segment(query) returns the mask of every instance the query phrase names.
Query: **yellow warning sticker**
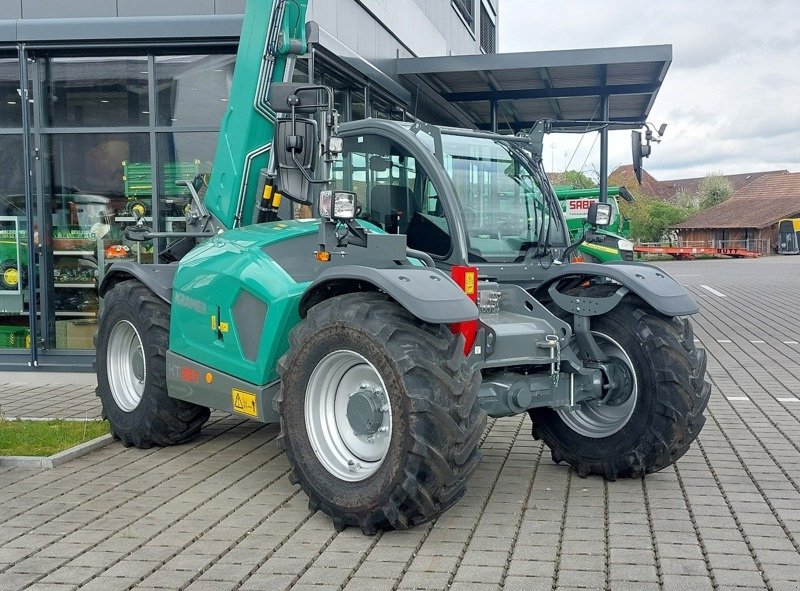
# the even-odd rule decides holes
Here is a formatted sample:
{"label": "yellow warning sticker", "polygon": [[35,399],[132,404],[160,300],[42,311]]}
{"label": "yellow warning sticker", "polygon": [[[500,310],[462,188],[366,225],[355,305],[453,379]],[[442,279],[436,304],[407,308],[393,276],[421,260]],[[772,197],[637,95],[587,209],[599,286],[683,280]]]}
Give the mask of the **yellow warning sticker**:
{"label": "yellow warning sticker", "polygon": [[219,324],[219,328],[220,332],[225,333],[229,332],[229,324],[226,322],[220,322]]}
{"label": "yellow warning sticker", "polygon": [[234,411],[241,413],[251,417],[258,418],[257,398],[256,394],[236,389],[232,389],[231,393]]}

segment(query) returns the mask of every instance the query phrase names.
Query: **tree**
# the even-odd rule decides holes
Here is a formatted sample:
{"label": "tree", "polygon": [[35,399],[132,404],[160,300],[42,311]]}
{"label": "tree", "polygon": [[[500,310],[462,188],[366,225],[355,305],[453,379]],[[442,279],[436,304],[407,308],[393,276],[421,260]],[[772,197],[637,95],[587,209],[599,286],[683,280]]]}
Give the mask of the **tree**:
{"label": "tree", "polygon": [[707,174],[704,179],[700,182],[697,195],[697,201],[701,210],[707,209],[725,201],[733,194],[733,187],[731,183],[721,172]]}
{"label": "tree", "polygon": [[621,202],[620,204],[623,214],[631,221],[631,234],[633,239],[638,242],[659,242],[667,236],[670,227],[686,220],[690,214],[690,210],[657,199],[641,196],[632,204]]}
{"label": "tree", "polygon": [[577,189],[595,188],[599,185],[585,174],[582,172],[574,170],[568,170],[562,173],[552,173],[549,175],[554,186],[568,186]]}

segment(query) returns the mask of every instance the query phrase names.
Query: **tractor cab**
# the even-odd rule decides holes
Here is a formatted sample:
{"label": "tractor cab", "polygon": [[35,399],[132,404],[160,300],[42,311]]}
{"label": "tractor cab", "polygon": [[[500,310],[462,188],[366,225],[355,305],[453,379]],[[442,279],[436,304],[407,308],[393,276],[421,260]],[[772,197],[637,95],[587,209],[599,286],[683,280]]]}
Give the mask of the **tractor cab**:
{"label": "tractor cab", "polygon": [[437,127],[420,123],[408,124],[382,120],[367,120],[341,125],[339,132],[343,146],[341,158],[332,165],[333,188],[355,192],[358,204],[358,218],[376,225],[391,234],[406,234],[409,248],[429,253],[439,267],[470,265],[479,267],[482,276],[517,281],[532,281],[531,268],[548,268],[570,243],[563,216],[540,160],[531,156],[528,138]]}

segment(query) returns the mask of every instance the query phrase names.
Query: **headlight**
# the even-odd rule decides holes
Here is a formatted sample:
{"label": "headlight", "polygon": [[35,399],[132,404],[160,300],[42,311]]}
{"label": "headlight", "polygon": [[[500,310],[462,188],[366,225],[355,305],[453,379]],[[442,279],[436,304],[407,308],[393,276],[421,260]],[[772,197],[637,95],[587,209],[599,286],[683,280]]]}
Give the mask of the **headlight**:
{"label": "headlight", "polygon": [[354,219],[356,211],[356,194],[352,192],[340,191],[321,191],[319,201],[319,212],[321,217],[336,220]]}
{"label": "headlight", "polygon": [[628,240],[624,239],[619,239],[618,242],[618,249],[621,251],[632,251],[634,250],[634,246],[632,242]]}

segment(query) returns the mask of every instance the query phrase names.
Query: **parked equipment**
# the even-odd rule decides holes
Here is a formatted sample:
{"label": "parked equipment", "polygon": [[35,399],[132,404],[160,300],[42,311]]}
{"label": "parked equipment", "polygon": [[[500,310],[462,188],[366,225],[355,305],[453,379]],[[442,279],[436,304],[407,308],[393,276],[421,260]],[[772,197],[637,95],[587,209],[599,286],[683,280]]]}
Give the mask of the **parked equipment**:
{"label": "parked equipment", "polygon": [[[634,198],[625,187],[607,187],[607,201],[612,207],[611,222],[608,227],[595,231],[590,239],[584,240],[578,249],[579,255],[585,262],[603,263],[622,260],[633,261],[634,246],[630,239],[630,221],[624,217],[620,209],[617,197],[633,203]],[[572,240],[577,240],[584,234],[588,211],[592,203],[599,202],[600,192],[599,188],[579,189],[568,187],[556,187],[555,191],[564,213]]]}
{"label": "parked equipment", "polygon": [[787,255],[794,254],[800,254],[800,218],[791,218],[779,220],[778,253]]}
{"label": "parked equipment", "polygon": [[[167,265],[114,264],[104,277],[97,353],[98,392],[113,433],[126,445],[144,447],[184,443],[198,434],[212,407],[282,427],[279,440],[291,468],[290,479],[307,493],[311,509],[328,513],[336,527],[357,526],[370,535],[380,529],[409,527],[434,519],[460,499],[480,456],[478,444],[488,416],[531,415],[534,436],[547,442],[554,460],[568,462],[580,476],[636,477],[665,468],[683,455],[700,432],[709,395],[705,353],[694,345],[691,325],[680,317],[697,312],[697,304],[683,287],[658,267],[637,264],[573,265],[565,220],[531,139],[373,119],[339,125],[328,87],[289,83],[294,57],[305,53],[305,0],[248,3],[228,112],[223,120],[217,157],[204,202],[187,182],[193,199],[185,234],[154,232],[140,221],[126,231],[129,239],[177,238],[166,254],[179,262]],[[588,214],[590,226],[608,225],[609,205],[597,204]],[[313,207],[319,219],[291,219],[296,206]]]}

